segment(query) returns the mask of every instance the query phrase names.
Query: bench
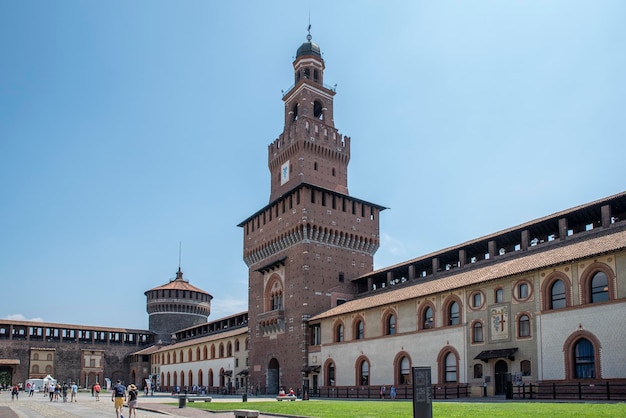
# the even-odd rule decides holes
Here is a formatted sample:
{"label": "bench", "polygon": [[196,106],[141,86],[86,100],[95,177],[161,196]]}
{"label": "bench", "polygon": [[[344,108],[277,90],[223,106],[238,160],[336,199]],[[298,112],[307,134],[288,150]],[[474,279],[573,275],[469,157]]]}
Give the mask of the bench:
{"label": "bench", "polygon": [[254,417],[259,417],[259,411],[255,410],[241,409],[236,409],[238,410],[234,410],[234,414],[235,418]]}
{"label": "bench", "polygon": [[276,400],[281,401],[286,400],[290,401],[294,401],[298,398],[297,397],[296,395],[278,395],[280,396],[276,396]]}
{"label": "bench", "polygon": [[212,397],[208,396],[188,396],[187,399],[188,402],[196,402],[194,401],[203,402],[210,402],[212,401]]}

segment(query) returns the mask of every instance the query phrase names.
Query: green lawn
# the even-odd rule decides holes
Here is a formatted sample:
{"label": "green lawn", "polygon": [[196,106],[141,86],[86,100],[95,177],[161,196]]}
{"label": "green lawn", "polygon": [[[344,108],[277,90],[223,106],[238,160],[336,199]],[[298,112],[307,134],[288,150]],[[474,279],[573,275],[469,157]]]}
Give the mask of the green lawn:
{"label": "green lawn", "polygon": [[[611,404],[591,403],[514,402],[498,403],[460,402],[434,402],[433,407],[433,417],[440,418],[462,418],[471,417],[492,418],[507,417],[557,418],[604,417],[611,418],[626,417],[626,403]],[[400,417],[404,418],[413,416],[411,401],[343,401],[311,400],[294,402],[266,402],[198,403],[186,404],[191,407],[217,411],[240,409],[252,409],[268,413],[275,413],[310,417],[327,418],[335,417],[348,418]]]}

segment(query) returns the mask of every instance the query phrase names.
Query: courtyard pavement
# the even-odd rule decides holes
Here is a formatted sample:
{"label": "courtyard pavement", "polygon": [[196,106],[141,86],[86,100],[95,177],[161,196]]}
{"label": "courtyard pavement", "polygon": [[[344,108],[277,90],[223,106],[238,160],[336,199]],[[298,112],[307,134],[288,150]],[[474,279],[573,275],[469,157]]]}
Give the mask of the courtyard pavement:
{"label": "courtyard pavement", "polygon": [[[36,393],[31,398],[25,393],[20,393],[19,400],[11,400],[11,395],[9,391],[1,391],[0,396],[0,418],[85,418],[116,417],[115,411],[110,393],[102,393],[99,402],[87,392],[79,392],[76,403],[64,403],[61,398],[58,402],[50,402],[48,397],[44,397],[42,393]],[[147,396],[140,395],[138,402],[137,418],[171,417],[176,418],[234,418],[234,412],[223,412],[215,413],[194,408],[178,408],[178,398],[167,395]],[[241,397],[225,397],[223,398],[214,398],[214,402],[229,401],[227,402],[241,401]],[[128,408],[124,407],[123,418],[128,418]],[[246,409],[246,403],[242,402],[240,409]],[[268,418],[271,416],[261,414],[259,417]],[[175,405],[167,405],[171,402]]]}

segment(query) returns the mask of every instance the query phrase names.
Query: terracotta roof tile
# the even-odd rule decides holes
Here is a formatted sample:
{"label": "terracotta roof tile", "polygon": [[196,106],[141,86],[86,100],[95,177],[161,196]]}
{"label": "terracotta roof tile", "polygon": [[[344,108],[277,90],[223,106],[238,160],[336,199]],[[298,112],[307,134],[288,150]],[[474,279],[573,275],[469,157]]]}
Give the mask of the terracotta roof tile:
{"label": "terracotta roof tile", "polygon": [[209,293],[205,291],[188,283],[188,282],[184,280],[180,280],[176,279],[166,284],[150,289],[150,291],[157,290],[184,290],[193,291],[205,294]]}
{"label": "terracotta roof tile", "polygon": [[393,303],[473,285],[513,275],[519,274],[608,252],[626,248],[626,231],[620,231],[581,241],[574,242],[568,245],[563,245],[533,254],[532,250],[528,250],[527,255],[487,265],[483,268],[478,267],[467,270],[460,269],[458,273],[438,279],[415,284],[411,286],[402,286],[397,289],[381,291],[372,295],[350,301],[312,317],[311,321]]}
{"label": "terracotta roof tile", "polygon": [[233,337],[238,335],[247,336],[248,331],[248,327],[242,327],[231,330],[187,340],[177,343],[161,347],[160,351],[166,351],[173,350],[202,343],[214,341],[226,338]]}

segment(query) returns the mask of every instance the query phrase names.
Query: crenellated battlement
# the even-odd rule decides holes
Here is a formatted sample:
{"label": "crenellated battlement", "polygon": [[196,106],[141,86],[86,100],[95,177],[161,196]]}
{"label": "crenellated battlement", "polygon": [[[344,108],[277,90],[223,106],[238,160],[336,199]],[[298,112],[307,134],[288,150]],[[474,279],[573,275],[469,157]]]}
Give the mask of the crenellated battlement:
{"label": "crenellated battlement", "polygon": [[311,117],[301,116],[298,122],[287,127],[283,133],[268,146],[268,158],[270,167],[274,167],[283,162],[277,157],[293,144],[299,140],[313,143],[330,149],[334,152],[345,154],[349,159],[350,151],[350,137],[342,135],[336,128],[328,126],[323,122]]}

